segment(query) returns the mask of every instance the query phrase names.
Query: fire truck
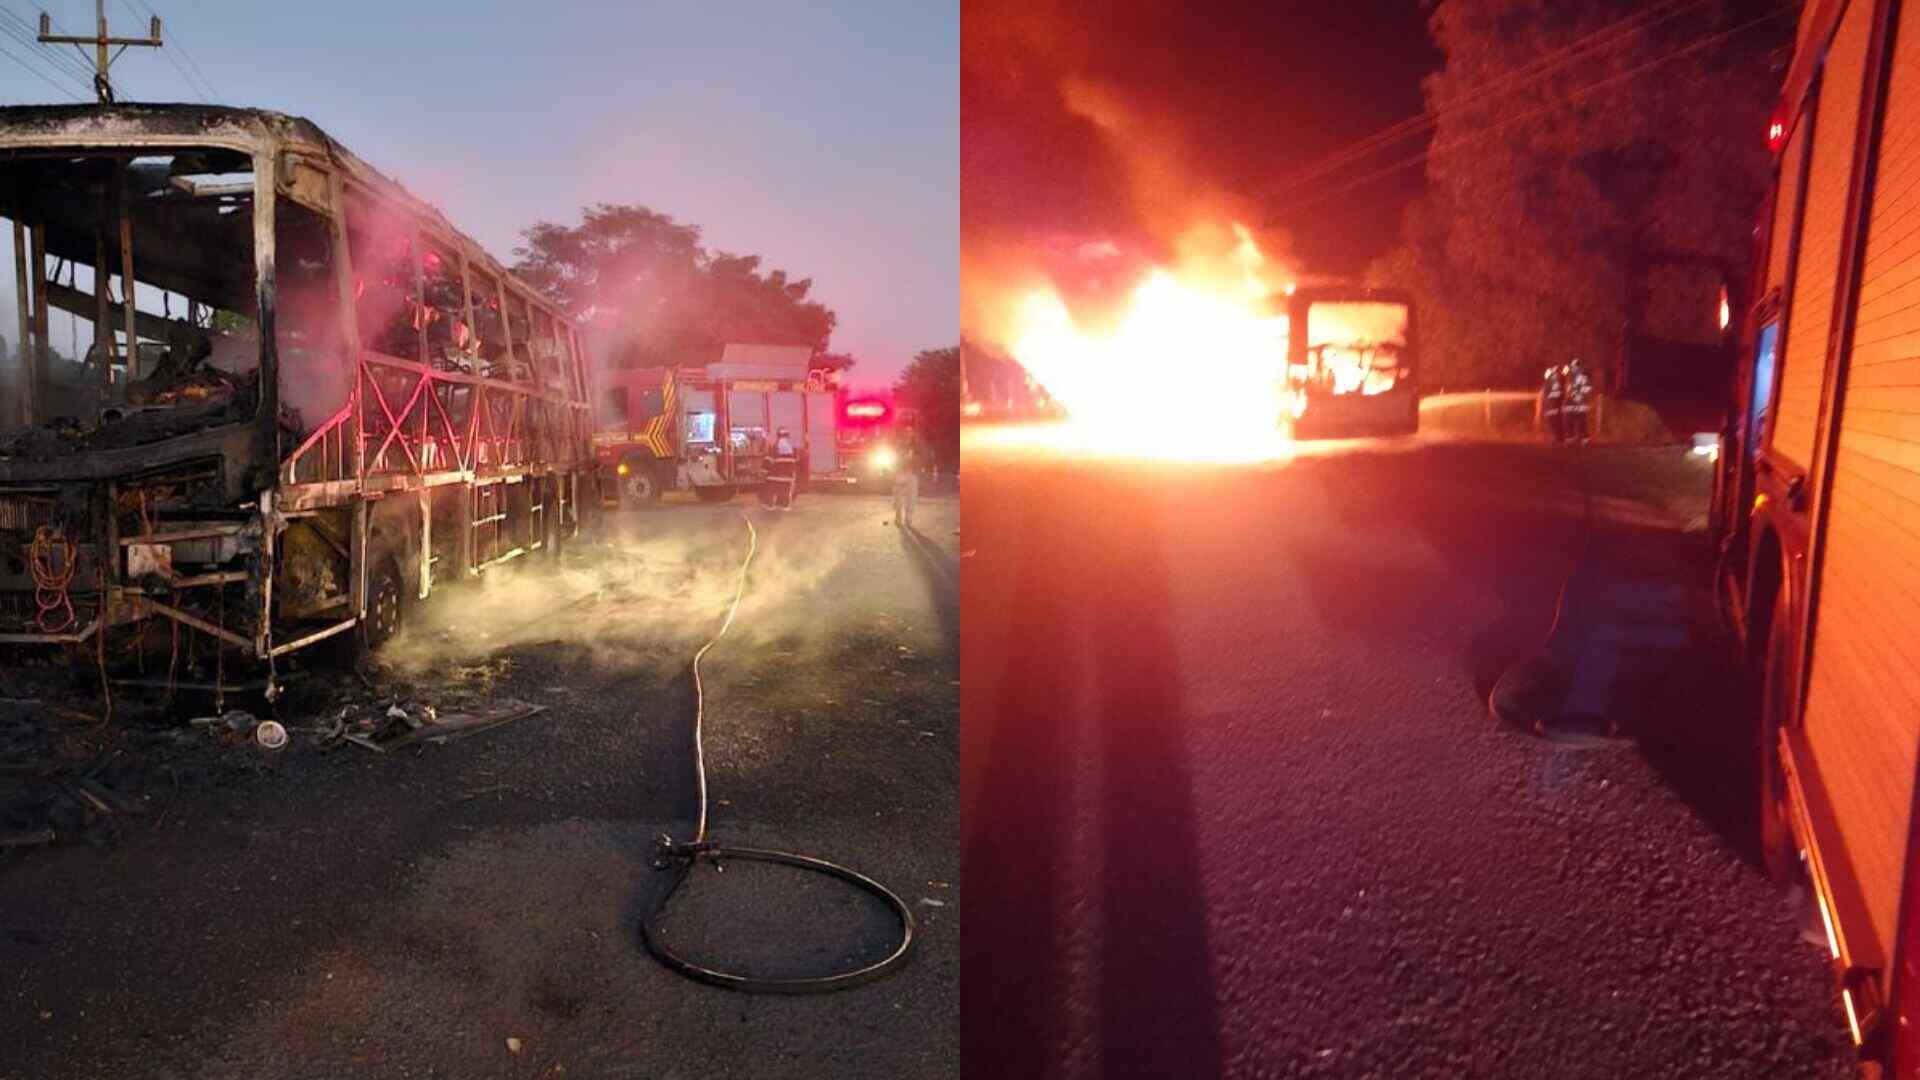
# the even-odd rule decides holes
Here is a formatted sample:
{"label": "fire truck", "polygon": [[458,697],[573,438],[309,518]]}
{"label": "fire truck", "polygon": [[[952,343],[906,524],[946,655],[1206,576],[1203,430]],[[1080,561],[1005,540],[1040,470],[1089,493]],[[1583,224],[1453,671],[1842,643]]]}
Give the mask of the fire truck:
{"label": "fire truck", "polygon": [[835,477],[850,488],[889,487],[899,464],[899,443],[905,431],[917,423],[916,409],[897,405],[888,394],[844,394],[839,407],[840,425],[837,442],[842,466]]}
{"label": "fire truck", "polygon": [[1758,693],[1750,714],[1758,747],[1757,813],[1765,863],[1774,876],[1806,885],[1816,906],[1852,1037],[1870,1070],[1908,1078],[1920,1071],[1920,831],[1916,831],[1916,763],[1920,758],[1920,666],[1911,644],[1920,638],[1920,276],[1920,231],[1912,227],[1920,176],[1920,5],[1879,0],[1818,0],[1806,6],[1778,110],[1768,128],[1775,177],[1759,223],[1739,366],[1716,479],[1713,524],[1721,549],[1714,580],[1724,613],[1740,638]]}
{"label": "fire truck", "polygon": [[697,366],[652,367],[609,371],[602,376],[594,443],[603,502],[639,506],[655,503],[666,491],[691,491],[702,501],[723,502],[764,480],[777,431],[786,428],[800,453],[803,480],[831,478],[840,470],[836,441],[834,373],[809,367],[813,350],[807,347],[727,345],[719,362]]}

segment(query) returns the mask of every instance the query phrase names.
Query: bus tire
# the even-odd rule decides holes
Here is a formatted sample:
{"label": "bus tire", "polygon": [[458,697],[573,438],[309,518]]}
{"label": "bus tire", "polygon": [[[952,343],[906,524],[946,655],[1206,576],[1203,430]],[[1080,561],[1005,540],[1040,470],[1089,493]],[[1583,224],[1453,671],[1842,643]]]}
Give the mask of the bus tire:
{"label": "bus tire", "polygon": [[695,487],[695,492],[700,501],[710,503],[724,503],[732,500],[736,494],[736,487],[732,485],[716,485],[704,487]]}
{"label": "bus tire", "polygon": [[1792,881],[1799,871],[1798,851],[1792,833],[1786,775],[1779,748],[1780,733],[1791,718],[1794,690],[1791,674],[1794,636],[1787,588],[1783,583],[1778,589],[1772,605],[1760,683],[1759,810],[1759,840],[1762,863],[1769,876],[1778,883]]}
{"label": "bus tire", "polygon": [[365,670],[373,652],[397,634],[403,621],[408,605],[404,581],[397,563],[391,555],[383,554],[368,568],[367,612],[356,627],[330,642],[322,642],[322,648],[338,643],[343,647],[330,655],[354,670]]}

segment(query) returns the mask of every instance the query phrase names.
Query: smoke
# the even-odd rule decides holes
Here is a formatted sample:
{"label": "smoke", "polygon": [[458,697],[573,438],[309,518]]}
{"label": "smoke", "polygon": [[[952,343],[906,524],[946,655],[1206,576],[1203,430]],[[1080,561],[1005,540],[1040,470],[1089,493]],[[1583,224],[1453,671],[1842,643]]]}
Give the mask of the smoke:
{"label": "smoke", "polygon": [[[587,542],[576,542],[558,564],[537,562],[538,554],[489,570],[476,581],[448,589],[413,610],[404,630],[382,651],[381,658],[404,672],[419,673],[443,664],[476,661],[508,647],[558,643],[583,649],[595,663],[623,667],[652,661],[666,670],[685,664],[696,647],[720,629],[738,584],[740,563],[747,553],[747,530],[738,517],[726,515],[698,522],[679,514],[671,535],[661,535],[656,514],[609,519],[609,533]],[[773,645],[790,652],[825,648],[827,624],[815,599],[846,558],[843,546],[827,543],[782,543],[763,526],[738,613],[725,639],[728,647],[752,648]]]}
{"label": "smoke", "polygon": [[[1196,6],[1165,0],[1125,0],[1096,6],[1078,0],[968,0],[962,34],[962,321],[968,338],[1004,347],[1018,300],[1043,285],[1054,287],[1083,327],[1099,325],[1153,264],[1191,281],[1241,276],[1231,223],[1244,224],[1267,259],[1259,279],[1280,288],[1309,260],[1316,270],[1353,271],[1390,242],[1398,215],[1392,206],[1325,206],[1297,220],[1288,213],[1282,178],[1332,150],[1420,108],[1419,77],[1438,60],[1425,34],[1423,7],[1400,0],[1358,0],[1349,4],[1249,3]],[[1090,259],[1089,244],[1113,254]],[[1418,189],[1418,169],[1404,178]]]}
{"label": "smoke", "polygon": [[1228,140],[1218,128],[1219,107],[1192,108],[1204,94],[1185,81],[1178,59],[1139,45],[1200,17],[1173,3],[1131,4],[1091,24],[1083,7],[1064,3],[1008,5],[995,1],[968,7],[962,46],[962,331],[975,340],[1005,346],[1019,298],[1050,286],[1084,326],[1104,324],[1151,266],[1168,267],[1189,281],[1240,277],[1248,270],[1241,253],[1250,239],[1266,256],[1256,273],[1271,288],[1283,287],[1289,275],[1275,254],[1288,247],[1285,234],[1263,227],[1261,207],[1248,193],[1257,187],[1239,170],[1246,132]]}

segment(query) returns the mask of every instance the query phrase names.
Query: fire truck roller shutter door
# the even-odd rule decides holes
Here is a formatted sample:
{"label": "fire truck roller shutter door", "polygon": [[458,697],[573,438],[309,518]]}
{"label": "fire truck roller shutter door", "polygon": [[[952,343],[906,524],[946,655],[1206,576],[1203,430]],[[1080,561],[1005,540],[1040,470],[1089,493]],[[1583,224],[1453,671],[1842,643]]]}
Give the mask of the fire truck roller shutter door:
{"label": "fire truck roller shutter door", "polygon": [[805,395],[806,424],[805,428],[809,451],[810,470],[815,475],[833,474],[839,467],[837,456],[836,406],[832,393],[820,392]]}

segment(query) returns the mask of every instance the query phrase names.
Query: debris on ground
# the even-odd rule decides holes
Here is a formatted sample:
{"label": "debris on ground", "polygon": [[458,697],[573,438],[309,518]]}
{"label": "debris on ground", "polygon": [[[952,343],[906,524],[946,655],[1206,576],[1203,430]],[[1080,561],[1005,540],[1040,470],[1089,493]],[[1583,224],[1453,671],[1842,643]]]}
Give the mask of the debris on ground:
{"label": "debris on ground", "polygon": [[365,717],[351,725],[354,730],[341,732],[345,740],[377,752],[384,753],[422,742],[441,743],[501,726],[543,712],[545,707],[507,698],[477,710],[439,715],[431,706],[412,703],[392,705],[376,716]]}
{"label": "debris on ground", "polygon": [[130,820],[163,826],[184,792],[245,782],[281,768],[298,735],[301,747],[326,751],[350,741],[382,753],[423,742],[439,743],[492,729],[542,711],[544,706],[486,696],[500,667],[485,664],[469,671],[467,680],[430,692],[395,678],[322,687],[282,700],[270,711],[285,719],[262,717],[242,707],[202,716],[135,694],[117,700],[112,717],[53,704],[62,700],[85,701],[66,683],[67,674],[18,667],[4,670],[8,694],[0,699],[0,861],[28,849],[78,841],[105,848],[118,842]]}

